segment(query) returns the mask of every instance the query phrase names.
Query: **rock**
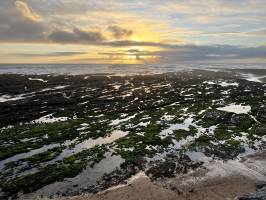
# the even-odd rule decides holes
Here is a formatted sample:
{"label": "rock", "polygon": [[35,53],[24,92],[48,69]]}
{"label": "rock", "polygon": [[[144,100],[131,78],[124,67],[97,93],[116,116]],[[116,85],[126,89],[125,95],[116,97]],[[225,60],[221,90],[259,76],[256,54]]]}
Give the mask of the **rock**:
{"label": "rock", "polygon": [[238,197],[237,200],[266,200],[266,183],[261,183],[257,185],[257,187],[256,192],[252,194],[248,194]]}
{"label": "rock", "polygon": [[254,117],[255,116],[258,121],[262,122],[266,122],[266,106],[264,105],[257,105],[258,106],[254,106],[252,109],[252,113]]}
{"label": "rock", "polygon": [[238,127],[234,125],[233,125],[228,125],[227,128],[230,129],[234,129]]}
{"label": "rock", "polygon": [[249,115],[245,114],[234,114],[230,119],[228,123],[230,123],[227,125],[232,126],[234,126],[244,128],[246,129],[253,125],[255,123],[254,119],[252,119]]}
{"label": "rock", "polygon": [[162,162],[153,167],[152,167],[147,171],[147,175],[148,173],[149,177],[151,177],[156,179],[160,177],[173,177],[175,174],[175,170],[176,166],[175,162],[169,161],[165,161],[167,162]]}
{"label": "rock", "polygon": [[265,190],[266,188],[266,182],[262,182],[264,183],[258,183],[256,186],[257,190],[260,190],[264,188]]}
{"label": "rock", "polygon": [[170,185],[170,190],[176,191],[177,190],[178,190],[177,186],[173,185]]}
{"label": "rock", "polygon": [[194,189],[192,187],[190,190],[189,188],[189,193],[195,192],[194,191]]}
{"label": "rock", "polygon": [[159,178],[168,177],[166,178],[173,177],[177,174],[182,174],[187,173],[189,169],[195,169],[199,167],[204,163],[200,162],[193,162],[187,155],[183,155],[179,157],[168,157],[166,161],[155,163],[154,162],[155,165],[153,166],[146,172],[148,176],[152,179],[156,179],[157,181]]}
{"label": "rock", "polygon": [[209,110],[211,111],[206,111],[204,114],[204,119],[209,119],[218,123],[221,121],[224,121],[226,118],[227,113],[216,110]]}
{"label": "rock", "polygon": [[265,135],[266,133],[266,127],[259,127],[256,129],[256,133],[259,135]]}

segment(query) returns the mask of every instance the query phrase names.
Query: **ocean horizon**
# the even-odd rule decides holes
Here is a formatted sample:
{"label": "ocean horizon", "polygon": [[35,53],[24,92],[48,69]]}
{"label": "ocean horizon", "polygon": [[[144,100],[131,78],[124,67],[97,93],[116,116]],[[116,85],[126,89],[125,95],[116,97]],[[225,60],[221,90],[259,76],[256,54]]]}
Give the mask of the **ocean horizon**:
{"label": "ocean horizon", "polygon": [[242,69],[266,69],[266,64],[232,64],[228,63],[224,64],[195,64],[184,63],[180,64],[0,64],[0,74],[32,74],[37,75],[50,74],[61,75],[65,74],[70,75],[98,74],[107,75],[118,75],[122,76],[131,75],[140,75],[159,74],[199,69],[202,70],[219,70]]}

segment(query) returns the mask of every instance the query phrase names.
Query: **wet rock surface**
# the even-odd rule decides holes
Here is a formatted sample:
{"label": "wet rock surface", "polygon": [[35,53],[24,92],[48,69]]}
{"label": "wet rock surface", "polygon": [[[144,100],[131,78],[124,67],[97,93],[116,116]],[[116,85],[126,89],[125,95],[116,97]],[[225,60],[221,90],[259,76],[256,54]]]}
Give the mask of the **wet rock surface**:
{"label": "wet rock surface", "polygon": [[203,164],[203,162],[194,162],[186,155],[182,155],[184,156],[178,157],[172,156],[165,159],[167,160],[160,162],[156,163],[156,165],[150,168],[146,171],[146,174],[153,180],[155,180],[159,178],[168,177],[168,178],[173,177],[177,174],[185,174],[190,170],[196,169],[197,168]]}

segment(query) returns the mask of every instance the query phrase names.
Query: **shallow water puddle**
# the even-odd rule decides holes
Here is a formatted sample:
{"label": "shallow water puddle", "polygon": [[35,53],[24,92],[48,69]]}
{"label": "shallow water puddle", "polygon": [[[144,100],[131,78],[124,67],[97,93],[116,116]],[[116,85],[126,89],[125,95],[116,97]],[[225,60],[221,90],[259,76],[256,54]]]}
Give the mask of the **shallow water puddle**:
{"label": "shallow water puddle", "polygon": [[238,114],[245,114],[251,111],[251,107],[249,105],[247,106],[238,105],[234,104],[230,104],[230,105],[223,107],[221,107],[217,108],[217,110],[229,112],[232,112]]}
{"label": "shallow water puddle", "polygon": [[45,152],[46,151],[55,147],[59,147],[61,145],[59,144],[52,144],[48,145],[45,145],[42,147],[38,149],[31,150],[30,152],[22,153],[16,155],[1,161],[0,164],[0,170],[1,170],[6,166],[4,165],[10,162],[18,161],[18,160],[32,156],[36,154]]}
{"label": "shallow water puddle", "polygon": [[28,94],[21,94],[19,95],[13,95],[15,96],[8,95],[4,95],[0,96],[0,103],[4,102],[13,101],[21,100],[32,96],[25,96]]}
{"label": "shallow water puddle", "polygon": [[197,138],[198,138],[203,135],[206,134],[207,129],[208,129],[208,135],[212,135],[214,132],[214,130],[218,127],[216,126],[212,126],[208,128],[202,128],[202,127],[195,125],[197,129],[197,131],[196,135],[192,136],[189,136],[178,141],[174,139],[173,142],[172,148],[176,150],[179,149],[180,149],[191,142],[192,142]]}
{"label": "shallow water puddle", "polygon": [[49,81],[39,78],[28,78],[28,80],[33,81],[37,81],[44,82],[45,83]]}
{"label": "shallow water puddle", "polygon": [[260,83],[263,81],[259,80],[265,78],[265,76],[256,76],[253,74],[241,74],[244,78],[245,79],[252,82],[256,82]]}
{"label": "shallow water puddle", "polygon": [[197,162],[208,162],[212,160],[214,160],[210,157],[207,157],[204,153],[200,152],[192,151],[190,151],[186,153],[192,161]]}
{"label": "shallow water puddle", "polygon": [[70,86],[71,85],[58,85],[60,86],[56,86],[52,88],[45,88],[39,91],[41,92],[52,91],[56,90],[63,89]]}
{"label": "shallow water puddle", "polygon": [[173,124],[171,124],[169,128],[165,129],[162,131],[161,131],[160,135],[162,138],[166,137],[171,134],[173,134],[173,130],[183,129],[184,130],[189,131],[189,126],[193,124],[193,122],[192,124],[193,120],[192,116],[189,116],[189,117],[185,119],[183,123]]}
{"label": "shallow water puddle", "polygon": [[109,144],[121,138],[126,136],[129,133],[119,130],[113,130],[110,135],[106,137],[100,137],[96,139],[89,139],[82,142],[76,145],[74,148],[70,149],[64,149],[62,153],[55,159],[50,162],[54,162],[58,160],[61,160],[70,155],[78,153],[84,150],[92,148],[96,146],[97,145]]}
{"label": "shallow water puddle", "polygon": [[[120,165],[125,161],[119,156],[117,156],[113,155],[113,157],[110,152],[106,153],[105,158],[91,168],[89,164],[88,165],[81,173],[73,178],[66,178],[64,181],[58,182],[45,186],[39,190],[32,194],[24,196],[27,197],[34,197],[43,195],[46,196],[57,195],[59,190],[61,194],[62,193],[73,192],[78,191],[83,188],[83,189],[93,185],[97,185],[97,181],[101,180],[101,179],[105,173],[106,174],[110,173],[121,166]],[[75,185],[75,187],[72,186]]]}
{"label": "shallow water puddle", "polygon": [[237,86],[240,85],[236,82],[232,82],[220,81],[216,82],[212,81],[204,81],[203,83],[211,85],[219,85],[223,87],[232,86]]}
{"label": "shallow water puddle", "polygon": [[97,145],[108,144],[109,144],[119,139],[128,135],[128,132],[126,132],[119,130],[113,130],[110,135],[106,137],[100,137],[96,139],[89,139],[82,142],[76,145],[72,151],[75,151],[75,153],[82,151],[82,150],[91,148]]}
{"label": "shallow water puddle", "polygon": [[224,82],[220,82],[219,85],[223,87],[232,86],[238,86],[239,84],[235,82],[231,83],[230,83],[223,81]]}
{"label": "shallow water puddle", "polygon": [[119,124],[123,122],[125,122],[131,119],[136,118],[134,117],[138,114],[135,114],[126,118],[113,120],[110,124],[112,126],[118,125]]}
{"label": "shallow water puddle", "polygon": [[46,115],[42,117],[40,117],[40,118],[33,121],[33,123],[52,123],[62,121],[66,121],[70,118],[66,117],[55,117],[51,116],[54,114],[49,114],[47,115]]}

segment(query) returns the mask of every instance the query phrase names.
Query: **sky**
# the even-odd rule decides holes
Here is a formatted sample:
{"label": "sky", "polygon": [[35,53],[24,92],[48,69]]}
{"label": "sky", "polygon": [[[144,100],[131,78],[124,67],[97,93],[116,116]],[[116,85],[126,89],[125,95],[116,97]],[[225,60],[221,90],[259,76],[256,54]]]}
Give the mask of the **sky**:
{"label": "sky", "polygon": [[0,0],[0,63],[87,63],[110,64],[197,63],[266,63],[266,0],[260,0],[141,0],[16,0]]}

